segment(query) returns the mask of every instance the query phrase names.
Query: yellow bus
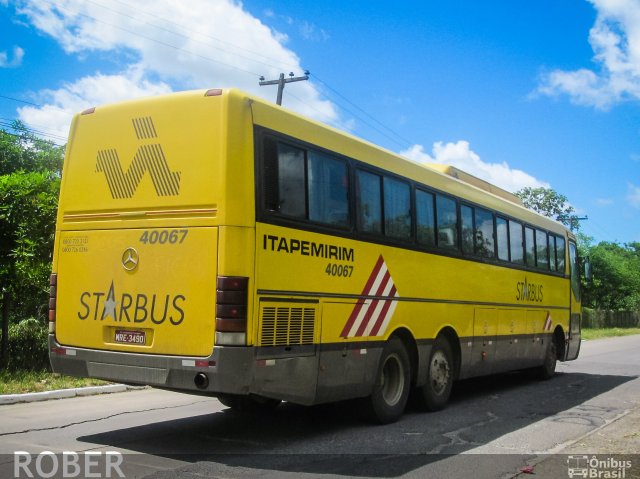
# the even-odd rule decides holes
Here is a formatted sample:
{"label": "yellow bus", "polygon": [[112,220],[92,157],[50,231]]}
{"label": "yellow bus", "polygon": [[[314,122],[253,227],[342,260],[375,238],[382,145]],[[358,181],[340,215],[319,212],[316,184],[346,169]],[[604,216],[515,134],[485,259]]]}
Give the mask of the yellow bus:
{"label": "yellow bus", "polygon": [[363,397],[372,417],[383,424],[400,418],[410,394],[426,411],[444,408],[455,380],[532,367],[542,378],[553,375],[557,361],[576,359],[580,346],[580,281],[575,237],[563,225],[523,208],[515,196],[455,169],[420,165],[354,137],[231,88],[173,94],[88,109],[74,117],[65,156],[56,233],[50,304],[50,360],[56,372],[217,396],[223,404],[236,409],[271,408],[284,401],[306,405]]}

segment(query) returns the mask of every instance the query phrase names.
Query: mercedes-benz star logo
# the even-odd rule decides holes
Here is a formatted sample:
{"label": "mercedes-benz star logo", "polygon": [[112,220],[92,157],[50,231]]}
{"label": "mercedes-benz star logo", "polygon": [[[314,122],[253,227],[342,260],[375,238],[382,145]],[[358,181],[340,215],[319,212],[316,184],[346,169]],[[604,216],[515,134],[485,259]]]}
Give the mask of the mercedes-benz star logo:
{"label": "mercedes-benz star logo", "polygon": [[123,252],[122,259],[122,264],[125,270],[130,271],[134,270],[138,266],[139,260],[139,255],[137,251],[133,247],[129,247]]}

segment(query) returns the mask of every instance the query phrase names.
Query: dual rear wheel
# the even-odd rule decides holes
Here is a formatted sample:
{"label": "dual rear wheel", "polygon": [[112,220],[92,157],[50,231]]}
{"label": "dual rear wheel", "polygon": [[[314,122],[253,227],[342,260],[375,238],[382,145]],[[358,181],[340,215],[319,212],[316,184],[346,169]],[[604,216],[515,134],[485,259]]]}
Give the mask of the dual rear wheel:
{"label": "dual rear wheel", "polygon": [[[378,423],[385,424],[397,421],[403,415],[411,390],[411,362],[405,345],[399,337],[393,335],[385,345],[380,360],[372,392],[367,400],[370,417]],[[425,384],[413,390],[413,401],[420,409],[434,411],[441,409],[446,405],[452,389],[454,368],[453,355],[450,343],[446,338],[439,336],[433,345],[427,366],[427,380]],[[233,410],[245,412],[255,412],[273,410],[279,405],[281,401],[252,395],[248,396],[222,394],[218,396],[221,403]]]}
{"label": "dual rear wheel", "polygon": [[[411,364],[406,347],[399,337],[393,336],[387,342],[382,353],[373,390],[369,400],[369,408],[373,419],[380,423],[385,424],[398,420],[403,413],[408,400],[411,387]],[[414,401],[421,409],[433,411],[441,409],[446,405],[452,389],[454,368],[453,355],[450,343],[446,338],[439,336],[434,343],[427,366],[427,380],[425,384],[413,390]]]}

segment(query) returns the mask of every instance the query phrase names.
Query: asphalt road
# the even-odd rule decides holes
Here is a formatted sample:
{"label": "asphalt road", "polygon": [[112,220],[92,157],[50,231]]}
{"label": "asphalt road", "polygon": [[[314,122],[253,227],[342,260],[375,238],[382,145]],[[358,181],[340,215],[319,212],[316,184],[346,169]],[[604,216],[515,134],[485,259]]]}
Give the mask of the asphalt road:
{"label": "asphalt road", "polygon": [[[248,416],[230,412],[215,399],[148,389],[123,393],[23,404],[0,406],[0,477],[15,477],[15,452],[116,451],[124,454],[121,469],[127,477],[175,478],[216,477],[233,478],[364,477],[385,478],[460,477],[487,478],[514,477],[524,466],[547,454],[558,454],[611,424],[624,425],[626,414],[640,408],[640,336],[583,342],[579,360],[558,365],[558,375],[548,381],[536,381],[521,373],[469,380],[456,385],[449,408],[436,413],[407,412],[399,422],[384,426],[372,426],[363,419],[358,402],[306,407],[285,404],[267,416]],[[588,453],[639,452],[600,450],[596,440]],[[566,468],[556,477],[566,477]]]}

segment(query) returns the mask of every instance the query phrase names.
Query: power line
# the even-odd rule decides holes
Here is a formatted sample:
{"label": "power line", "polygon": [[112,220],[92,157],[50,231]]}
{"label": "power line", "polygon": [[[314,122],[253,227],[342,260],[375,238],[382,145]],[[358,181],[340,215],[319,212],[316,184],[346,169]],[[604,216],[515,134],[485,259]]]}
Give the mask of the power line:
{"label": "power line", "polygon": [[415,143],[408,140],[384,124],[347,98],[327,83],[314,74],[313,77],[336,95],[355,108],[395,137],[395,139],[375,128],[374,129],[395,143],[401,146],[410,146]]}
{"label": "power line", "polygon": [[[347,103],[385,130],[387,134],[366,121],[359,115],[340,104],[341,102],[331,98],[319,91],[323,96],[333,102],[341,109],[359,119],[366,125],[401,147],[410,146],[414,143],[408,140],[361,108],[316,75],[312,76],[343,101]],[[213,58],[207,57],[175,45],[130,30],[99,19],[94,16],[78,12],[72,12],[126,32],[171,48],[189,53],[205,60],[212,61],[243,72],[258,76],[256,72],[240,68]],[[211,35],[197,31],[195,32],[207,38],[226,44],[234,48],[240,49],[265,59],[267,62],[240,55],[224,49],[218,49],[256,63],[272,66],[274,62],[280,62],[252,50],[241,47]],[[117,14],[152,27],[161,30],[189,39],[191,37],[175,30],[169,29],[140,19],[119,10],[113,9],[92,0],[87,1],[102,8],[113,12]],[[144,14],[179,27],[180,24],[145,10],[138,10]],[[114,0],[123,5],[127,5],[119,0]],[[310,106],[307,102],[301,101],[305,105]],[[62,7],[66,12],[71,10]]]}
{"label": "power line", "polygon": [[[235,45],[220,38],[197,30],[191,32],[220,43],[228,45],[233,48],[238,50],[242,50],[251,54],[261,57],[262,59],[251,58],[222,48],[216,47],[219,50],[253,62],[268,66],[273,67],[275,63],[280,63],[280,60],[265,57],[263,54]],[[117,14],[135,21],[189,40],[193,40],[193,37],[176,30],[166,28],[156,24],[151,23],[118,10],[116,10],[91,0],[87,0],[88,2]],[[152,13],[139,10],[144,14],[158,19],[180,28],[183,27],[178,23]],[[288,65],[286,69],[297,68],[297,66]],[[197,40],[199,43],[206,44],[210,43]],[[126,5],[122,2],[116,0],[119,4]],[[89,16],[91,18],[97,20],[95,17]]]}
{"label": "power line", "polygon": [[184,52],[207,61],[217,63],[226,67],[232,69],[258,77],[260,76],[258,73],[235,66],[226,62],[202,55],[192,51],[140,33],[128,29],[102,20],[90,15],[81,12],[73,11],[65,7],[58,5],[54,5],[58,8],[73,14],[91,19],[99,23],[112,27],[130,34],[159,44],[171,48],[175,50]]}
{"label": "power line", "polygon": [[43,106],[28,101],[12,97],[4,95],[0,95],[0,98],[8,99],[9,100],[18,102],[22,103],[41,108]]}
{"label": "power line", "polygon": [[[317,90],[319,94],[333,103],[340,109],[358,119],[365,125],[401,147],[411,146],[413,142],[409,141],[394,130],[377,119],[338,91],[326,82],[314,74],[313,78],[339,99],[329,97],[322,89]],[[219,64],[231,69],[259,77],[259,73],[238,67],[229,63],[207,56],[198,53],[153,37],[105,21],[88,14],[74,11],[53,3],[55,7],[75,15],[84,17],[144,39],[175,50],[184,52],[204,60]],[[267,60],[265,61],[241,55],[223,48],[216,47],[218,51],[222,51],[250,61],[256,63],[271,66],[281,61],[268,58],[260,53],[239,46],[216,37],[199,31],[194,31],[199,35],[214,41],[222,43]],[[108,7],[92,0],[88,0],[90,3],[132,20],[169,33],[188,39],[194,39],[188,35],[175,30],[158,25],[133,16],[119,10]],[[178,23],[141,9],[136,10],[143,14],[180,27]],[[302,104],[319,111],[307,102],[297,98]],[[345,102],[360,113],[359,114],[346,107]],[[364,119],[362,115],[379,126],[378,128],[368,121]],[[122,5],[128,5],[119,0],[114,0]],[[203,44],[211,44],[200,40],[195,40]]]}
{"label": "power line", "polygon": [[67,137],[62,136],[45,130],[39,129],[34,128],[23,124],[21,129],[16,129],[14,125],[15,119],[0,118],[0,127],[7,133],[15,136],[19,136],[18,134],[10,133],[7,129],[15,132],[23,130],[36,135],[40,137],[47,137],[52,139],[62,141],[66,143]]}

